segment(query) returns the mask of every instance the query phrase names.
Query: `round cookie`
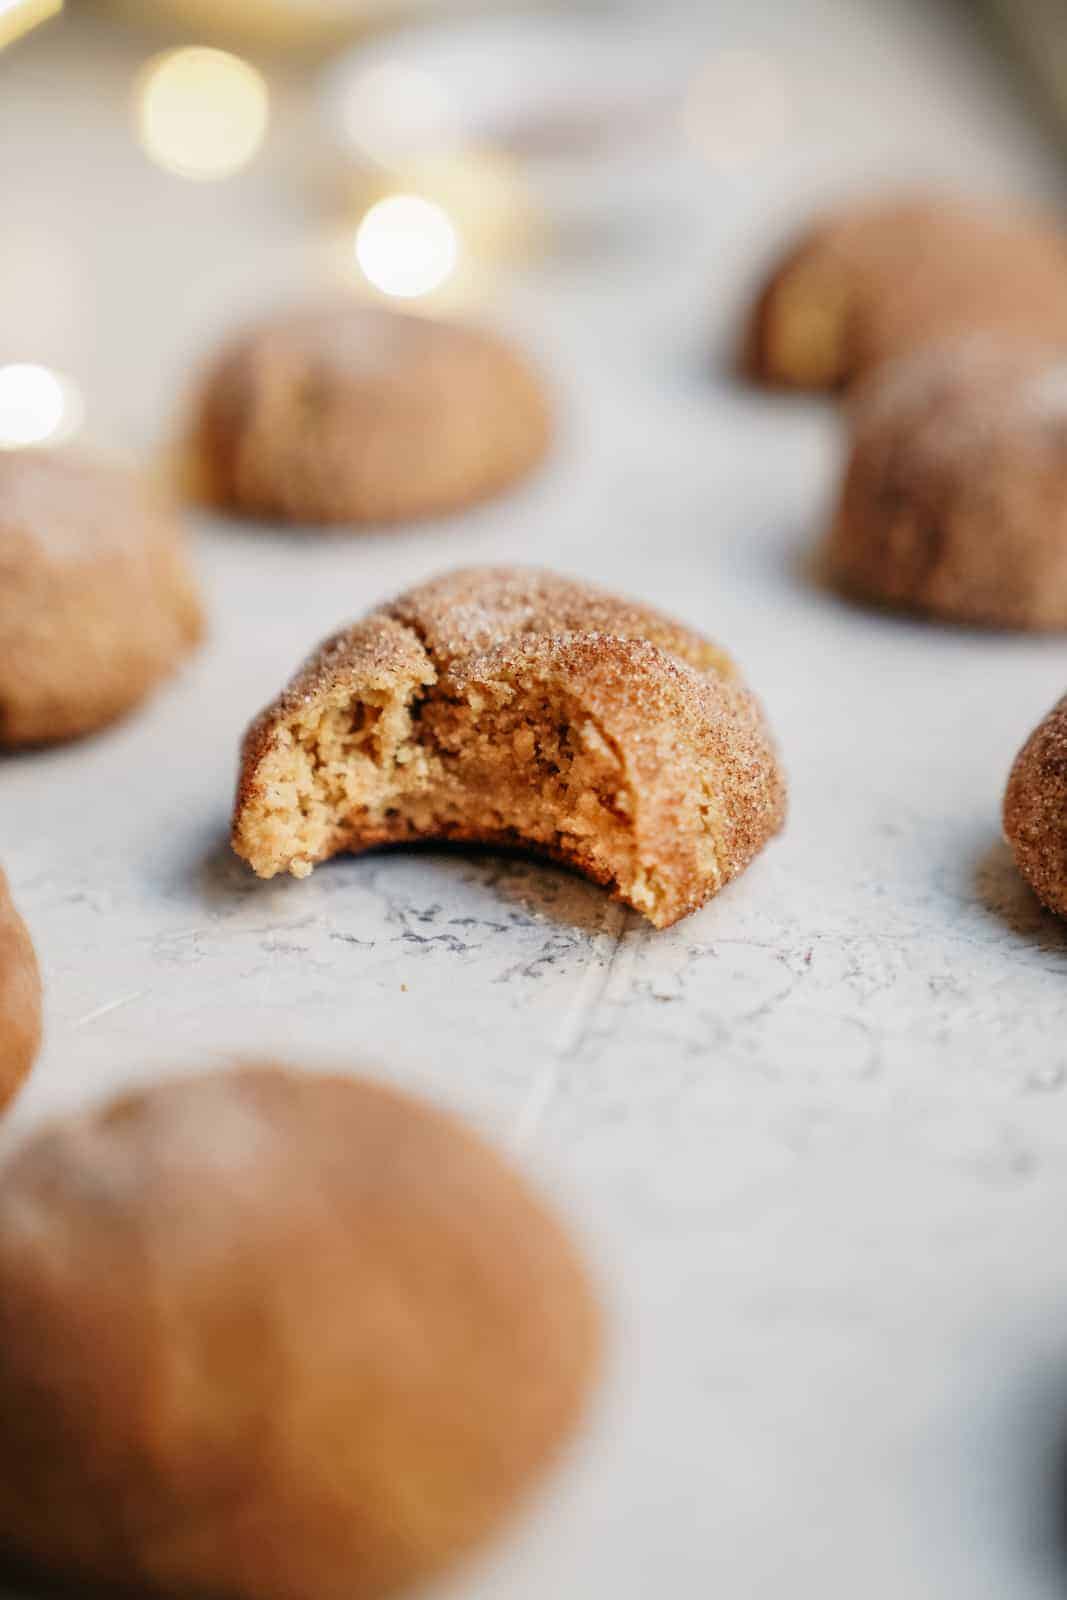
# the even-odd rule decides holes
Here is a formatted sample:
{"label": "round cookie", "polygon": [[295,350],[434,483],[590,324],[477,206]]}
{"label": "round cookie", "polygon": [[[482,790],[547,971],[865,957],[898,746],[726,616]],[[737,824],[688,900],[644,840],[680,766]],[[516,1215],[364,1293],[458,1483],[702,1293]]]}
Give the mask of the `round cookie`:
{"label": "round cookie", "polygon": [[1007,784],[1003,812],[1004,832],[1020,870],[1047,908],[1067,918],[1067,697],[1063,698],[1037,727],[1016,758]]}
{"label": "round cookie", "polygon": [[850,455],[825,554],[828,573],[841,587],[860,597],[962,623],[1027,630],[1067,628],[1067,360],[1035,345],[978,337],[960,343],[932,348],[879,371],[861,388],[853,411]]}
{"label": "round cookie", "polygon": [[131,472],[70,451],[0,451],[0,747],[69,739],[93,731],[128,711],[171,671],[201,635],[201,611],[176,524]]}
{"label": "round cookie", "polygon": [[0,1547],[46,1574],[152,1597],[224,1596],[239,1600],[376,1600],[450,1563],[489,1533],[556,1453],[579,1416],[598,1362],[599,1316],[583,1269],[567,1237],[515,1173],[455,1119],[371,1082],[248,1067],[148,1088],[55,1126],[26,1145],[0,1173]]}
{"label": "round cookie", "polygon": [[42,1000],[40,975],[31,938],[11,899],[5,875],[0,870],[0,1111],[12,1100],[29,1072],[39,1050],[42,1030]]}
{"label": "round cookie", "polygon": [[874,204],[846,206],[813,227],[774,269],[750,317],[744,362],[752,375],[763,382],[805,389],[838,388],[882,363],[940,341],[982,331],[1067,344],[1067,240],[1051,220],[1008,210],[985,209],[931,196],[918,196]]}
{"label": "round cookie", "polygon": [[517,352],[488,332],[379,307],[349,303],[279,317],[249,330],[224,351],[204,387],[193,436],[204,499],[251,515],[302,523],[387,522],[449,512],[490,496],[531,470],[544,457],[550,434],[549,406],[540,380]]}
{"label": "round cookie", "polygon": [[333,854],[419,838],[520,846],[577,868],[662,928],[694,910],[746,867],[784,822],[785,784],[761,709],[721,649],[656,611],[551,573],[517,567],[456,571],[427,582],[327,640],[246,734],[233,825],[233,848],[264,878],[285,870],[299,877]]}

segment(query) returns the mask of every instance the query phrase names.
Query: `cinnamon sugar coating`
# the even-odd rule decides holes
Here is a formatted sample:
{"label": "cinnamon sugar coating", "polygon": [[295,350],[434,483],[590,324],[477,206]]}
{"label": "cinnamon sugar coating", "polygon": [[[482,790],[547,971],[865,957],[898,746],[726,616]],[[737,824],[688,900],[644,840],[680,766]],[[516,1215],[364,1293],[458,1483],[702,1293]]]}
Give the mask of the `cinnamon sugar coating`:
{"label": "cinnamon sugar coating", "polygon": [[202,625],[198,598],[176,523],[134,474],[120,467],[65,450],[0,452],[0,747],[61,740],[91,732],[129,711],[172,671],[200,636]]}
{"label": "cinnamon sugar coating", "polygon": [[1005,834],[1020,870],[1045,905],[1054,912],[1067,918],[1067,696],[1063,697],[1036,728],[1014,762],[1004,797],[1003,820]]}
{"label": "cinnamon sugar coating", "polygon": [[1067,359],[1036,345],[978,336],[963,342],[936,347],[878,370],[858,392],[853,412],[850,455],[826,550],[828,568],[839,585],[861,597],[963,623],[1024,630],[1067,628]]}
{"label": "cinnamon sugar coating", "polygon": [[764,382],[808,389],[839,388],[883,362],[935,343],[980,330],[1067,344],[1067,240],[1051,219],[1007,209],[973,206],[927,194],[870,204],[845,206],[815,225],[774,269],[752,313],[746,339],[745,364],[752,375]]}
{"label": "cinnamon sugar coating", "polygon": [[209,501],[257,516],[304,523],[384,522],[448,512],[494,494],[532,469],[545,454],[550,434],[549,406],[541,381],[517,350],[485,331],[380,307],[343,303],[273,318],[247,331],[223,351],[204,387],[193,435],[201,493]]}
{"label": "cinnamon sugar coating", "polygon": [[583,1265],[567,1234],[521,1177],[456,1118],[373,1082],[255,1065],[157,1084],[60,1122],[31,1139],[0,1169],[0,1547],[46,1577],[68,1580],[73,1591],[169,1600],[383,1600],[451,1564],[494,1531],[556,1456],[580,1417],[599,1363],[600,1315]]}
{"label": "cinnamon sugar coating", "polygon": [[11,1101],[29,1072],[40,1048],[42,1025],[41,980],[31,937],[12,901],[4,872],[0,871],[0,1111]]}
{"label": "cinnamon sugar coating", "polygon": [[486,568],[454,572],[429,581],[327,640],[246,734],[233,823],[233,848],[264,878],[285,870],[299,877],[335,853],[422,838],[516,845],[566,863],[603,885],[662,928],[695,909],[744,868],[783,824],[785,784],[760,707],[721,649],[653,610],[544,571]]}

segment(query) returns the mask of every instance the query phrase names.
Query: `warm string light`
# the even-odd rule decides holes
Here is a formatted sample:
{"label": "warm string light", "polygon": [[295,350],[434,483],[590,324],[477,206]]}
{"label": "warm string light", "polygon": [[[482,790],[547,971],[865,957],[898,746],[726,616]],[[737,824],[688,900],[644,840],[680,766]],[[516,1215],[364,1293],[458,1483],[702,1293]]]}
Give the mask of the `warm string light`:
{"label": "warm string light", "polygon": [[140,76],[137,99],[137,117],[140,140],[147,155],[162,168],[181,177],[197,180],[216,180],[230,177],[247,167],[264,143],[269,119],[269,93],[262,73],[241,58],[213,48],[195,47],[171,51],[150,61]]}
{"label": "warm string light", "polygon": [[0,0],[0,49],[41,23],[62,12],[64,0]]}
{"label": "warm string light", "polygon": [[385,57],[332,75],[325,101],[336,141],[352,164],[352,188],[363,212],[354,240],[355,260],[363,277],[380,293],[413,301],[426,297],[464,299],[502,258],[515,254],[531,232],[529,200],[514,161],[498,150],[471,146],[465,139],[464,118],[452,88],[433,73],[399,59]]}
{"label": "warm string light", "polygon": [[428,295],[442,287],[455,271],[462,251],[457,230],[443,206],[416,194],[395,194],[377,202],[365,213],[355,236],[355,257],[366,279],[378,290],[391,297],[411,299]]}
{"label": "warm string light", "polygon": [[8,450],[56,444],[70,438],[80,428],[84,414],[82,395],[71,379],[45,366],[29,363],[12,363],[0,366],[0,449]]}

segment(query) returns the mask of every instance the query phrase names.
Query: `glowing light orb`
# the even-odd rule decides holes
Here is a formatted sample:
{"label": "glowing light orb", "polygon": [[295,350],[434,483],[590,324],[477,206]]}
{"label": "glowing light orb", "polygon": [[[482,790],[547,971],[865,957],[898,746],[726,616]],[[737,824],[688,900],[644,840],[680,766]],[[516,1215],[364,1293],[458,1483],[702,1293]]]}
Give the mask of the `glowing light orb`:
{"label": "glowing light orb", "polygon": [[80,426],[84,410],[80,392],[71,380],[44,366],[28,363],[13,363],[0,366],[0,449],[16,449],[57,443],[71,436]]}
{"label": "glowing light orb", "polygon": [[145,152],[160,168],[193,180],[219,180],[247,168],[265,140],[269,119],[269,92],[262,73],[241,58],[217,49],[195,47],[171,51],[150,61],[140,76],[137,99],[138,132]]}

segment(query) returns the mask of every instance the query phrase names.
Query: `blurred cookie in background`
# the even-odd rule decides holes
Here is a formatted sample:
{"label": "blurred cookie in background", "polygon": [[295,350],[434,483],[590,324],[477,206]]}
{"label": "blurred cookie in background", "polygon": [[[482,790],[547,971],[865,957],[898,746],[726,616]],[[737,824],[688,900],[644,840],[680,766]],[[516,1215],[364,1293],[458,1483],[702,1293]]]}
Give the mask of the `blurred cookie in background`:
{"label": "blurred cookie in background", "polygon": [[852,404],[850,453],[836,513],[824,551],[827,576],[857,597],[956,622],[1020,630],[1067,629],[1067,358],[1041,345],[981,336],[935,347],[880,369],[857,391]]}
{"label": "blurred cookie in background", "polygon": [[11,898],[5,874],[0,869],[0,1111],[12,1100],[31,1068],[40,1047],[42,1027],[42,999],[40,975],[31,937]]}
{"label": "blurred cookie in background", "polygon": [[1067,918],[1067,697],[1063,698],[1039,724],[1015,760],[1005,793],[1003,815],[1005,835],[1020,870],[1045,906]]}
{"label": "blurred cookie in background", "polygon": [[520,353],[490,332],[370,305],[341,303],[277,317],[250,329],[225,349],[204,382],[192,430],[195,489],[210,503],[254,516],[296,523],[360,524],[398,521],[454,511],[499,492],[534,468],[546,453],[551,432],[549,403],[541,379]]}
{"label": "blurred cookie in background", "polygon": [[456,1118],[370,1081],[247,1066],[143,1089],[55,1125],[26,1143],[0,1172],[0,1548],[45,1574],[144,1596],[226,1595],[238,1600],[377,1600],[450,1564],[490,1534],[553,1459],[579,1419],[599,1362],[600,1316],[582,1263],[563,1229],[515,1172]]}
{"label": "blurred cookie in background", "polygon": [[137,474],[120,465],[67,448],[0,451],[0,748],[58,741],[92,732],[129,711],[175,668],[202,635],[200,601],[176,520]]}
{"label": "blurred cookie in background", "polygon": [[745,340],[744,365],[761,382],[803,389],[832,389],[844,386],[883,362],[937,342],[981,330],[1067,344],[1067,241],[1055,218],[928,195],[917,195],[874,203],[847,205],[811,226],[775,268],[753,310]]}

